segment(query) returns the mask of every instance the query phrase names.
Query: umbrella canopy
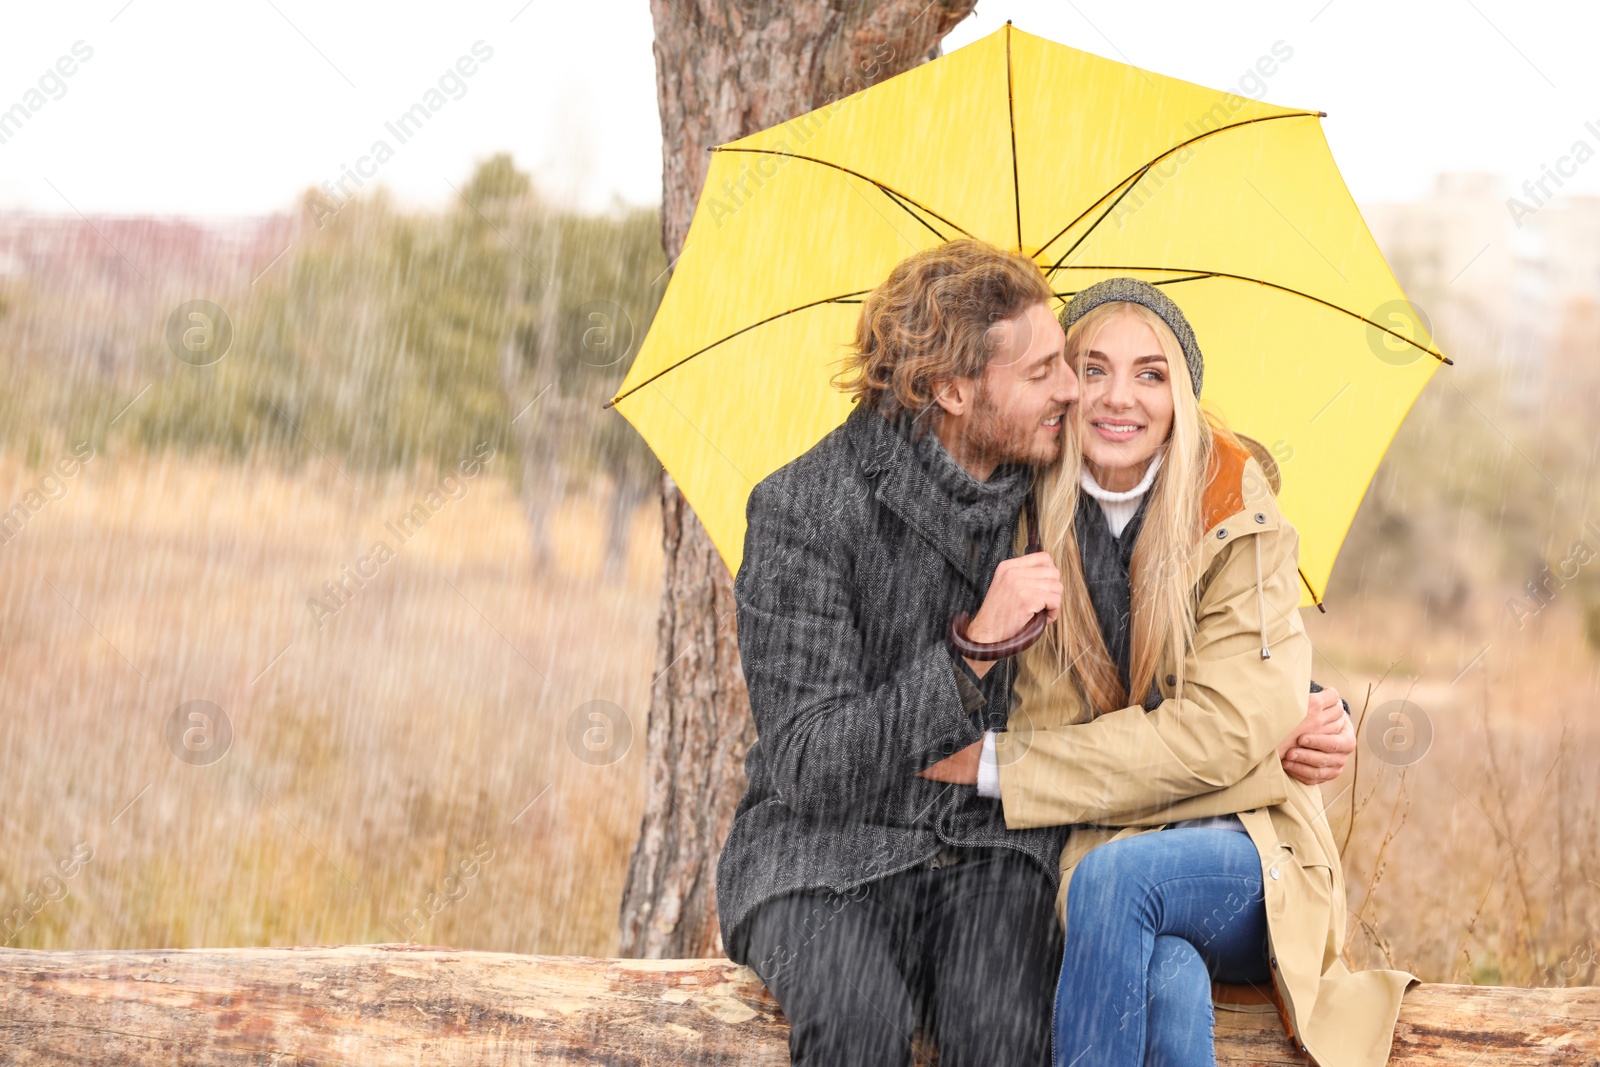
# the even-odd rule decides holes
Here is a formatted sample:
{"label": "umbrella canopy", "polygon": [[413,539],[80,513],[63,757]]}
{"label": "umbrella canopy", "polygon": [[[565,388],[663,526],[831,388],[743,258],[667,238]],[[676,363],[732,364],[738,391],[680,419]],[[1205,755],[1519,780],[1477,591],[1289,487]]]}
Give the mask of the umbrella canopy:
{"label": "umbrella canopy", "polygon": [[1151,73],[1024,34],[1009,25],[980,41],[790,121],[716,148],[683,251],[647,337],[612,403],[644,436],[694,509],[733,572],[742,556],[746,498],[756,482],[809,448],[848,415],[848,400],[829,383],[851,338],[862,298],[904,257],[947,240],[969,235],[1035,257],[1061,301],[1105,277],[1129,274],[1162,286],[1183,308],[1206,355],[1204,398],[1237,430],[1266,445],[1281,472],[1280,507],[1300,533],[1303,607],[1318,602],[1344,536],[1385,448],[1442,357],[1385,263],[1336,168],[1316,112],[1279,107]]}

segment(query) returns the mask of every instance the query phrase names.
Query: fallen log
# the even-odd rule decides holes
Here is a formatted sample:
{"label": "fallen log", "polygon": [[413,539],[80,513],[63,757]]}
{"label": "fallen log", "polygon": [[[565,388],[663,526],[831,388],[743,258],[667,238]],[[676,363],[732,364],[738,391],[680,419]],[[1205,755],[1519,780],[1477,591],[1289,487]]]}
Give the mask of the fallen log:
{"label": "fallen log", "polygon": [[[128,951],[0,951],[0,1063],[22,1065],[179,1063],[219,1067],[315,1065],[604,1064],[613,1067],[656,1065],[786,1065],[787,1025],[752,971],[725,960],[652,961],[526,956],[392,945],[310,948]],[[1424,985],[1408,992],[1395,1038],[1395,1067],[1600,1064],[1600,988],[1542,989]],[[1275,1015],[1218,1011],[1218,1064],[1246,1067],[1303,1063],[1284,1039]]]}

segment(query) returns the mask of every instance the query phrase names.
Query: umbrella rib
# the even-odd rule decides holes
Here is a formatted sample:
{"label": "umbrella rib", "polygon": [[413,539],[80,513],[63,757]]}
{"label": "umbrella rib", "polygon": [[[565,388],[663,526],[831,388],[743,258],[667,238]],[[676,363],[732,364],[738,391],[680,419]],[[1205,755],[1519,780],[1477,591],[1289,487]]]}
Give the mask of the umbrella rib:
{"label": "umbrella rib", "polygon": [[[1209,273],[1196,273],[1177,278],[1159,280],[1151,283],[1152,285],[1161,286],[1196,280],[1201,280],[1215,276]],[[1079,291],[1071,291],[1053,292],[1052,295],[1065,301],[1076,295]]]}
{"label": "umbrella rib", "polygon": [[1095,230],[1098,226],[1137,185],[1152,165],[1148,165],[1137,172],[1132,181],[1124,180],[1124,186],[1121,193],[1107,205],[1105,210],[1066,251],[1062,255],[1050,269],[1059,269],[1065,261]]}
{"label": "umbrella rib", "polygon": [[921,215],[914,211],[902,201],[899,195],[883,186],[877,187],[898,204],[917,221],[942,241],[948,241],[948,237],[925,220]]}
{"label": "umbrella rib", "polygon": [[826,304],[850,302],[850,298],[861,297],[873,290],[868,289],[816,300],[767,317],[731,333],[693,352],[625,391],[620,393],[602,405],[602,409],[613,407],[623,399],[650,384],[702,354],[744,333],[796,312]]}
{"label": "umbrella rib", "polygon": [[1305,575],[1303,570],[1297,566],[1297,571],[1304,585],[1312,597],[1314,604],[1320,612],[1325,614],[1326,610],[1321,599]]}
{"label": "umbrella rib", "polygon": [[[1264,116],[1231,124],[1201,133],[1170,148],[1134,170],[1086,208],[1075,218],[1032,253],[1036,258],[1086,217],[1117,190],[1125,185],[1130,186],[1122,195],[1126,194],[1138,180],[1155,165],[1167,157],[1202,139],[1259,122],[1293,118],[1320,118],[1324,113],[1319,112],[1296,112],[1288,114]],[[1102,220],[1096,219],[1095,226]],[[1089,232],[1096,228],[1092,225]]]}
{"label": "umbrella rib", "polygon": [[[718,146],[711,150],[719,152],[738,152],[779,156],[807,161],[835,169],[859,178],[878,188],[926,227],[934,229],[905,206],[910,204],[968,237],[974,236],[967,230],[911,197],[879,181],[852,169],[841,165],[801,154],[767,149]],[[937,236],[944,237],[936,230],[932,230]]]}
{"label": "umbrella rib", "polygon": [[1156,267],[1119,265],[1083,265],[1065,266],[1057,265],[1048,269],[1046,273],[1063,270],[1122,271],[1149,272],[1174,272],[1191,276],[1153,284],[1166,284],[1210,278],[1222,278],[1261,285],[1304,298],[1361,321],[1423,351],[1447,365],[1454,365],[1452,360],[1438,352],[1363,316],[1324,299],[1297,289],[1259,278],[1227,272],[1163,266]]}
{"label": "umbrella rib", "polygon": [[1012,22],[1008,19],[1006,25],[1006,69],[1012,169],[1017,249],[1020,253],[1023,248],[1020,215],[1020,187],[1019,183],[1014,100],[1014,82],[1012,66],[1011,39]]}

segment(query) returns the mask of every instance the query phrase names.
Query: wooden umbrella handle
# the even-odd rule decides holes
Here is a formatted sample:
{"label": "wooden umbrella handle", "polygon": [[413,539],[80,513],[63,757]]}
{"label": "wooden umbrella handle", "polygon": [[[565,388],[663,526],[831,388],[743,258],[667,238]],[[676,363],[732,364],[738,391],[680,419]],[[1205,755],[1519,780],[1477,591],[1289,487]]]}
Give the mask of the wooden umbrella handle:
{"label": "wooden umbrella handle", "polygon": [[[970,640],[966,632],[973,615],[966,611],[959,612],[950,621],[947,637],[959,653],[970,659],[981,661],[999,660],[1019,653],[1031,646],[1042,634],[1048,622],[1048,610],[1041,610],[1016,634],[1000,641],[986,643]],[[1028,526],[1028,540],[1024,554],[1041,551],[1037,505],[1031,490],[1024,502],[1024,516]]]}
{"label": "wooden umbrella handle", "polygon": [[988,661],[1003,659],[1021,652],[1032,645],[1042,634],[1048,622],[1048,611],[1040,610],[1022,630],[1008,639],[987,643],[973,641],[966,636],[966,629],[971,620],[971,613],[963,611],[952,618],[948,633],[952,645],[965,657],[973,660]]}

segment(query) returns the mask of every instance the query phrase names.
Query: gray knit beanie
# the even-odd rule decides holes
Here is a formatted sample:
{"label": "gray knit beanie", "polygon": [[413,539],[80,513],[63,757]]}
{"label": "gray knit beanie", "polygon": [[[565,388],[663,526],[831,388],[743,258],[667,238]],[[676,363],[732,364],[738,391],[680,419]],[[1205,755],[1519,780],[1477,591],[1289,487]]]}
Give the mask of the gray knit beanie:
{"label": "gray knit beanie", "polygon": [[1190,325],[1177,304],[1156,286],[1134,277],[1113,277],[1095,284],[1075,295],[1060,313],[1060,323],[1065,330],[1093,308],[1109,302],[1129,302],[1138,304],[1156,313],[1169,326],[1179,342],[1188,365],[1195,396],[1199,398],[1203,376],[1203,357]]}

